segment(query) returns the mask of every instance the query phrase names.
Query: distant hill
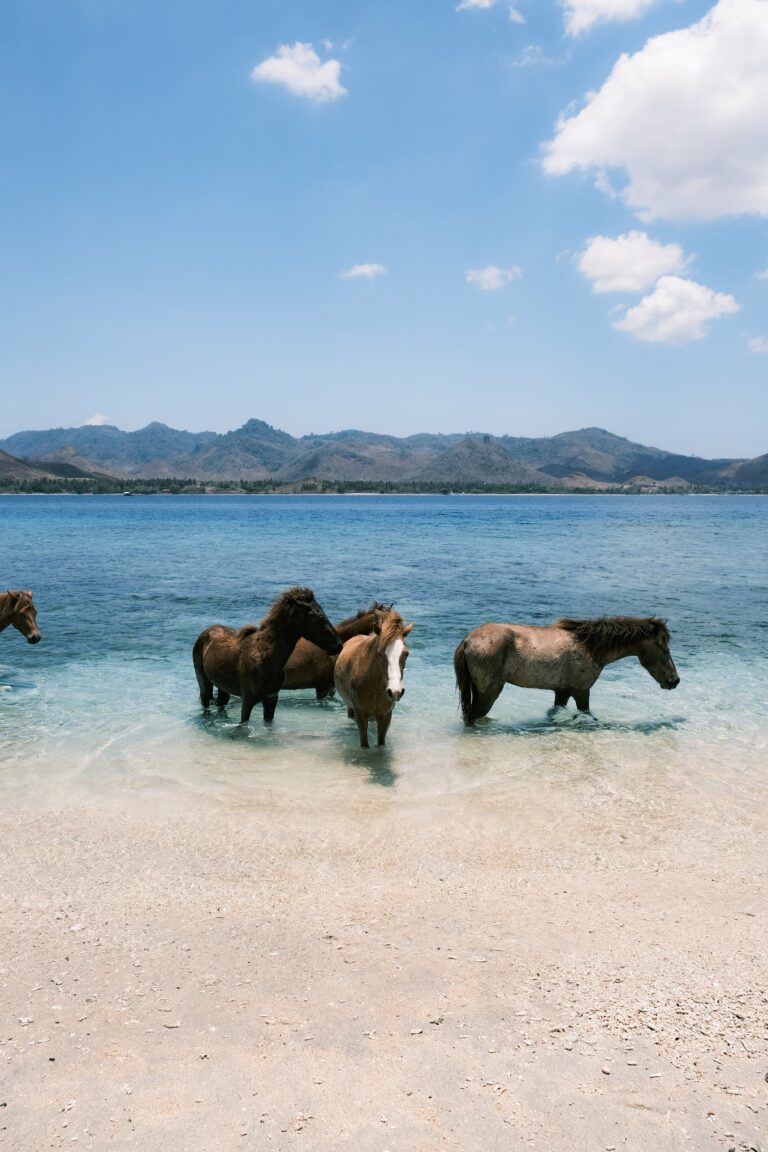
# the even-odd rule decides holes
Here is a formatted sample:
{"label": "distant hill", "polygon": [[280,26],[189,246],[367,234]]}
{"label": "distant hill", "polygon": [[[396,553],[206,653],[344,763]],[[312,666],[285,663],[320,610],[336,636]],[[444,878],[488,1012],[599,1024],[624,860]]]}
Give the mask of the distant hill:
{"label": "distant hill", "polygon": [[0,450],[0,480],[10,480],[28,482],[39,480],[72,479],[95,479],[108,478],[104,472],[95,472],[66,461],[37,460],[32,462],[18,459]]}
{"label": "distant hill", "polygon": [[768,454],[766,454],[740,464],[730,473],[730,478],[736,486],[748,488],[763,488],[768,487]]}
{"label": "distant hill", "polygon": [[512,455],[534,468],[560,478],[579,473],[593,480],[614,483],[627,483],[637,477],[661,481],[674,477],[696,484],[717,484],[727,466],[740,462],[725,459],[709,460],[677,454],[635,443],[599,428],[588,428],[547,438],[532,439],[501,437],[501,441]]}
{"label": "distant hill", "polygon": [[3,451],[0,451],[0,479],[21,480],[32,480],[42,478],[48,475],[39,469],[33,467]]}
{"label": "distant hill", "polygon": [[125,432],[112,425],[88,425],[77,428],[19,432],[0,442],[0,447],[16,456],[31,460],[50,459],[64,451],[73,451],[107,473],[126,476],[156,476],[179,475],[174,471],[163,471],[166,462],[183,458],[201,449],[211,438],[220,439],[215,433],[192,433],[176,430],[154,421],[146,427],[135,432]]}
{"label": "distant hill", "polygon": [[516,460],[506,449],[502,441],[487,434],[468,435],[448,448],[419,471],[413,479],[421,481],[434,481],[456,487],[464,484],[475,485],[482,484],[508,486],[515,485],[540,487],[557,484],[555,478]]}
{"label": "distant hill", "polygon": [[110,425],[18,432],[0,443],[6,458],[5,469],[26,469],[44,475],[155,479],[186,478],[202,481],[268,481],[289,486],[309,482],[411,483],[438,484],[459,490],[463,485],[585,488],[695,486],[729,490],[768,485],[768,456],[753,460],[696,458],[636,443],[600,428],[587,428],[550,437],[530,438],[479,432],[445,435],[423,433],[403,438],[351,429],[296,438],[256,418],[225,434],[181,431],[157,422],[131,433]]}

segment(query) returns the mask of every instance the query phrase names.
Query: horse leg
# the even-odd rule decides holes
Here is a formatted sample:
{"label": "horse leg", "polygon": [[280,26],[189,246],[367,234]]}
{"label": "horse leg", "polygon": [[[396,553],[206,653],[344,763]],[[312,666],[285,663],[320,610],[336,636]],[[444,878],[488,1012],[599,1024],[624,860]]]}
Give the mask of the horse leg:
{"label": "horse leg", "polygon": [[319,701],[332,698],[335,694],[335,689],[333,683],[329,686],[324,685],[316,687],[316,699]]}
{"label": "horse leg", "polygon": [[217,691],[216,703],[219,708],[224,708],[229,702],[230,698],[230,694],[219,688]]}
{"label": "horse leg", "polygon": [[381,716],[377,717],[377,742],[378,746],[383,746],[385,743],[386,734],[391,723],[392,715],[392,711],[390,711]]}
{"label": "horse leg", "polygon": [[476,692],[473,702],[471,718],[471,722],[484,717],[488,714],[501,693],[504,687],[503,682],[498,685],[494,684]]}
{"label": "horse leg", "polygon": [[355,719],[355,712],[353,708],[349,707],[347,709],[347,714],[348,718],[353,719]]}
{"label": "horse leg", "polygon": [[268,723],[273,720],[278,700],[278,694],[266,697],[263,702],[263,716],[264,722]]}
{"label": "horse leg", "polygon": [[554,708],[560,708],[567,707],[568,702],[572,693],[571,693],[570,689],[555,689],[555,699]]}
{"label": "horse leg", "polygon": [[256,702],[255,697],[245,690],[242,697],[241,710],[241,723],[247,723],[250,719],[251,714]]}
{"label": "horse leg", "polygon": [[572,694],[578,711],[583,712],[589,712],[590,692],[589,688],[584,690],[574,691]]}
{"label": "horse leg", "polygon": [[199,686],[200,700],[202,707],[205,709],[209,708],[213,698],[213,683],[206,675],[202,668],[196,665],[195,669],[197,681]]}
{"label": "horse leg", "polygon": [[365,714],[355,710],[354,716],[357,723],[360,739],[361,748],[369,749],[368,734],[368,723],[369,717]]}

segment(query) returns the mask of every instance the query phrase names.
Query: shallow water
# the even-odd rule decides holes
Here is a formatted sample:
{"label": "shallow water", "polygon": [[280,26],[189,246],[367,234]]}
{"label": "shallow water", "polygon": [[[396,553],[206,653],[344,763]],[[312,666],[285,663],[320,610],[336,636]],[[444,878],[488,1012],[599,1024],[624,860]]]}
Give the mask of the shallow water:
{"label": "shallow water", "polygon": [[[590,804],[617,792],[649,812],[694,789],[714,820],[723,797],[750,806],[761,802],[768,738],[767,691],[768,497],[0,497],[0,554],[4,587],[33,586],[43,643],[33,648],[11,629],[0,636],[0,788],[17,788],[29,780],[65,790],[78,785],[97,795],[108,789],[151,789],[173,798],[182,789],[234,803],[267,803],[278,797],[334,804],[426,799],[467,793],[540,802],[542,795],[588,790]],[[224,715],[200,712],[190,650],[199,631],[214,620],[237,625],[259,619],[282,587],[309,583],[334,621],[379,598],[414,620],[404,699],[396,710],[386,750],[360,751],[355,727],[338,701],[318,703],[309,692],[282,694],[274,725],[265,727],[256,708],[251,726],[240,727],[236,700]],[[681,684],[675,692],[662,692],[634,659],[607,669],[591,694],[595,721],[564,710],[549,717],[552,695],[507,687],[488,721],[467,732],[459,721],[451,661],[454,646],[471,627],[490,619],[544,623],[560,615],[586,616],[623,613],[667,616]]]}

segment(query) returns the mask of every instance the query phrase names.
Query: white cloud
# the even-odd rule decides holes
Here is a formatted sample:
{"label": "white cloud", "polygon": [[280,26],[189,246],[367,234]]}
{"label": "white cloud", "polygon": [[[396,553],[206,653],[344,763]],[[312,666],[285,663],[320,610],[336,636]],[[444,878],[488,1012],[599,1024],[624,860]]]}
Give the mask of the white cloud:
{"label": "white cloud", "polygon": [[595,172],[605,180],[606,170],[624,171],[627,181],[617,194],[643,219],[711,219],[742,214],[768,216],[768,0],[720,0],[697,24],[649,39],[639,53],[620,56],[600,91],[589,93],[582,111],[560,117],[554,138],[544,146],[543,167],[548,174],[561,175],[577,169]]}
{"label": "white cloud", "polygon": [[294,45],[280,45],[275,55],[266,59],[252,70],[251,78],[256,81],[283,85],[295,94],[306,97],[318,103],[334,101],[347,94],[347,90],[340,83],[341,63],[334,58],[322,62],[311,44],[297,41]]}
{"label": "white cloud", "polygon": [[84,422],[86,426],[100,426],[112,424],[111,418],[99,412],[97,412]]}
{"label": "white cloud", "polygon": [[495,4],[496,0],[461,0],[456,9],[456,11],[460,11],[476,9],[489,9]]}
{"label": "white cloud", "polygon": [[510,5],[508,11],[509,21],[518,24],[525,24],[525,18],[521,12],[514,6]]}
{"label": "white cloud", "polygon": [[465,275],[466,282],[471,285],[483,291],[496,291],[522,276],[522,270],[518,265],[504,269],[492,264],[482,268],[468,270]]}
{"label": "white cloud", "polygon": [[354,265],[348,269],[342,271],[339,276],[343,279],[373,279],[386,273],[387,270],[385,266],[379,263],[363,263]]}
{"label": "white cloud", "polygon": [[674,346],[702,339],[706,334],[706,326],[709,321],[738,311],[740,307],[732,295],[716,292],[696,282],[675,276],[664,276],[658,281],[653,292],[642,299],[638,305],[627,310],[622,318],[614,322],[613,327],[643,342]]}
{"label": "white cloud", "polygon": [[524,68],[551,65],[557,63],[554,59],[548,56],[540,46],[535,44],[529,44],[524,49],[520,56],[510,61],[510,66],[514,68]]}
{"label": "white cloud", "polygon": [[762,281],[768,281],[768,267],[762,271],[754,274],[756,278]]}
{"label": "white cloud", "polygon": [[576,36],[588,30],[595,24],[611,21],[626,21],[639,18],[659,0],[562,0],[565,11],[565,22],[567,34]]}
{"label": "white cloud", "polygon": [[762,354],[763,353],[768,353],[768,340],[764,337],[756,337],[749,340],[748,345],[749,349],[754,353]]}
{"label": "white cloud", "polygon": [[626,293],[640,292],[651,286],[661,276],[683,271],[689,262],[678,244],[663,244],[653,240],[643,231],[633,231],[614,238],[600,235],[589,238],[577,259],[577,265],[582,274],[591,281],[593,293],[619,292]]}

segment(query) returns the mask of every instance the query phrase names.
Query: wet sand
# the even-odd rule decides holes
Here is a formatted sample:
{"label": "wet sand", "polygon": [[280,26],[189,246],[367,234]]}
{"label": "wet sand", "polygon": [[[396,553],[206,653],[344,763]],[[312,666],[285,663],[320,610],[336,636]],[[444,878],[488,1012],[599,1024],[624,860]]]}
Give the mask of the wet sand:
{"label": "wet sand", "polygon": [[467,794],[405,798],[362,783],[358,797],[272,791],[268,798],[213,796],[172,787],[47,790],[41,782],[6,791],[2,814],[2,893],[0,1145],[22,1152],[76,1147],[194,1152],[254,1148],[415,1152],[438,1150],[691,1150],[768,1148],[767,811],[736,799],[713,812],[688,788],[654,811],[651,800],[639,811],[619,786],[596,799],[586,779],[571,792],[543,789],[524,798],[492,789]]}

